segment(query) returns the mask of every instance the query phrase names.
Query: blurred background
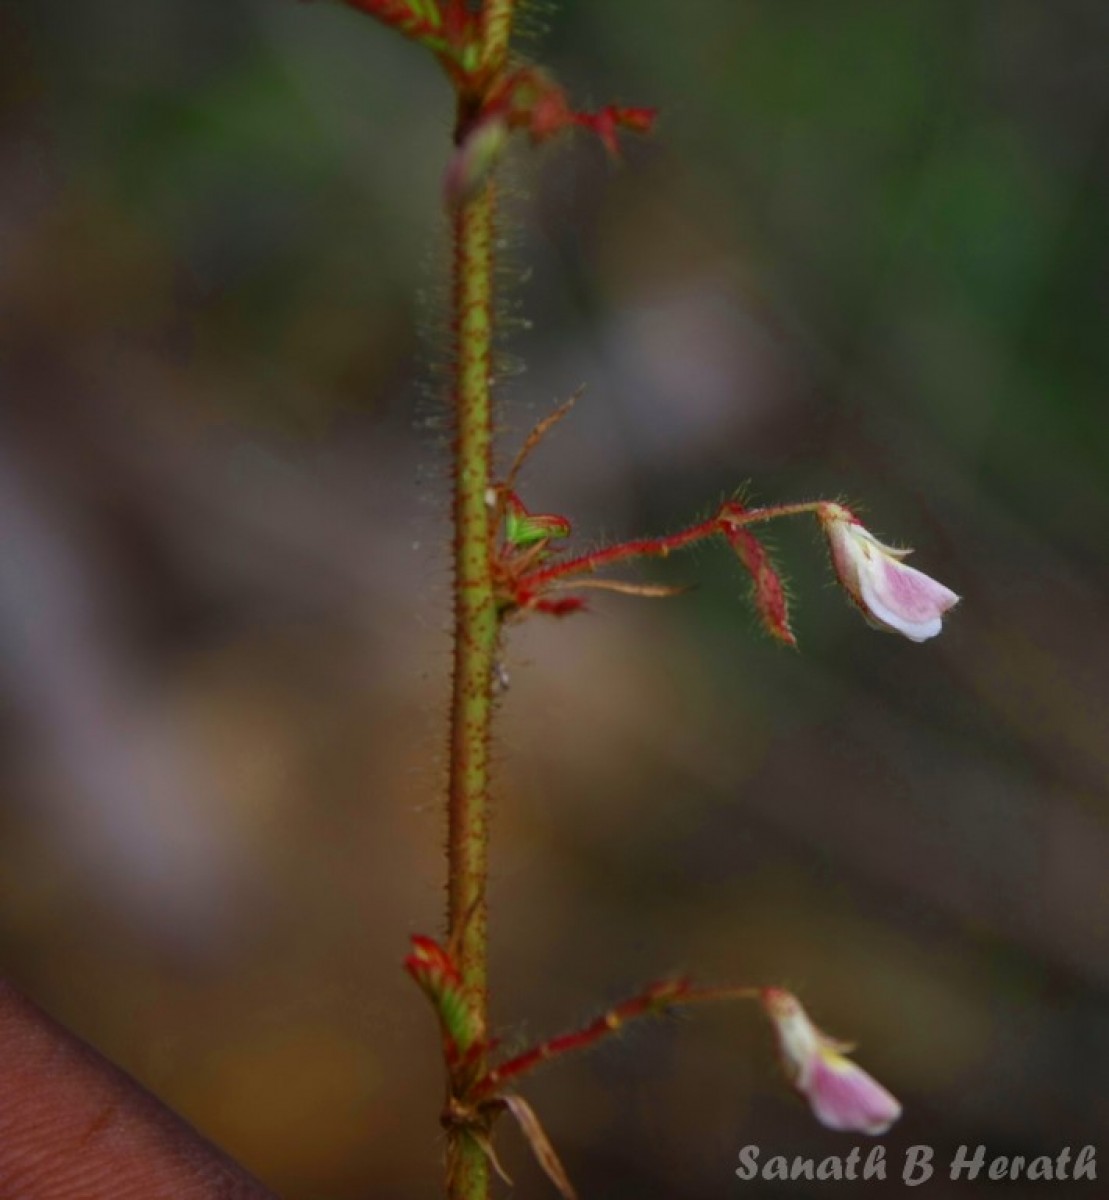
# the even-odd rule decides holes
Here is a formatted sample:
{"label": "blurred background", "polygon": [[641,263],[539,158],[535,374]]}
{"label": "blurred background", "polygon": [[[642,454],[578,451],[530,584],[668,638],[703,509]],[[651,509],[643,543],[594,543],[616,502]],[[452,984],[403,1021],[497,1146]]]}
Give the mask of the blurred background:
{"label": "blurred background", "polygon": [[[498,738],[492,917],[495,1026],[508,1048],[564,1029],[661,974],[788,985],[906,1104],[888,1149],[926,1142],[943,1164],[961,1142],[1031,1156],[1097,1142],[1109,1121],[1109,685],[1106,193],[1109,11],[1100,0],[613,0],[529,9],[522,49],[545,56],[581,104],[657,104],[659,133],[614,166],[590,138],[566,140],[509,165],[501,458],[554,403],[585,383],[586,398],[536,455],[522,486],[529,506],[570,516],[580,544],[678,528],[742,484],[757,501],[846,497],[880,537],[917,547],[916,563],[966,597],[938,640],[921,646],[870,631],[835,588],[816,529],[804,522],[774,528],[773,544],[790,583],[801,653],[782,651],[757,632],[738,565],[714,546],[643,573],[698,589],[667,603],[599,595],[587,616],[512,631]],[[410,933],[440,929],[448,592],[445,232],[438,197],[450,126],[449,88],[419,50],[342,6],[275,0],[3,0],[0,6],[0,950],[3,970],[45,1008],[115,1059],[287,1198],[434,1197],[440,1174],[440,1069],[431,1013],[399,968]],[[537,1078],[527,1090],[584,1196],[670,1200],[823,1194],[821,1184],[743,1185],[733,1175],[742,1145],[790,1155],[844,1153],[856,1140],[819,1129],[782,1083],[756,1013],[723,1010],[657,1023]],[[507,1126],[499,1140],[520,1196],[553,1194]],[[970,1197],[997,1185],[934,1181],[928,1195]]]}

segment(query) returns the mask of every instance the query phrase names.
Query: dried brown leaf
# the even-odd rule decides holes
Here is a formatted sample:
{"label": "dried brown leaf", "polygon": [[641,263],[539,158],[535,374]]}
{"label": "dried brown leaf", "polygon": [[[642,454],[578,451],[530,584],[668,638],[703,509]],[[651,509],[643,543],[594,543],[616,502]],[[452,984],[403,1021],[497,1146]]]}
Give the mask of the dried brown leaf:
{"label": "dried brown leaf", "polygon": [[540,1166],[565,1200],[577,1200],[577,1195],[536,1113],[523,1097],[515,1093],[507,1093],[501,1099],[518,1123]]}

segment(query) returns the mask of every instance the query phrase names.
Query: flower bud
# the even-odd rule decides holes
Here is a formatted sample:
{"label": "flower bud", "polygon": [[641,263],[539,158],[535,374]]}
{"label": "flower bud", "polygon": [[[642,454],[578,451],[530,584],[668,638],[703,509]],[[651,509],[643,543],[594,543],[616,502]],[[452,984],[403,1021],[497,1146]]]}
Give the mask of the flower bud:
{"label": "flower bud", "polygon": [[958,602],[959,597],[944,585],[902,562],[911,551],[887,546],[876,539],[845,507],[827,502],[820,507],[819,516],[829,543],[833,564],[840,583],[871,625],[877,628],[899,633],[915,642],[929,640],[940,632],[943,614]]}
{"label": "flower bud", "polygon": [[484,118],[472,128],[455,150],[444,176],[444,195],[448,209],[457,208],[476,195],[489,176],[500,157],[508,140],[510,132],[508,124],[501,115]]}
{"label": "flower bud", "polygon": [[508,542],[515,546],[524,547],[543,541],[567,538],[571,532],[570,522],[564,517],[554,514],[530,514],[515,496],[509,495],[505,511],[505,536]]}
{"label": "flower bud", "polygon": [[428,936],[413,935],[412,950],[403,963],[405,968],[433,1003],[440,1021],[447,1059],[453,1063],[479,1053],[485,1045],[484,1026],[478,1011],[449,952]]}

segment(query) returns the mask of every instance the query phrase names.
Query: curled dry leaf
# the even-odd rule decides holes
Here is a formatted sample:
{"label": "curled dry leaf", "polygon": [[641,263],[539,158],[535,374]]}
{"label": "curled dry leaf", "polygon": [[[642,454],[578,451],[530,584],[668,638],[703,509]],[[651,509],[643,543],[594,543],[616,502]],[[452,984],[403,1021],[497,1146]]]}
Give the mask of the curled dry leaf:
{"label": "curled dry leaf", "polygon": [[515,1119],[529,1144],[540,1166],[565,1200],[577,1200],[577,1195],[535,1111],[523,1097],[516,1093],[508,1093],[502,1097],[504,1104]]}

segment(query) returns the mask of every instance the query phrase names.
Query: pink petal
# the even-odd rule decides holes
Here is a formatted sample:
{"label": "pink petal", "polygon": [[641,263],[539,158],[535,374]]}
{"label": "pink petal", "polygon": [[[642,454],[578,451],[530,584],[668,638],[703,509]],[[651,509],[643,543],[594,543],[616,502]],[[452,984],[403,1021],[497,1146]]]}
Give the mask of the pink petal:
{"label": "pink petal", "polygon": [[907,566],[901,561],[910,551],[884,545],[839,504],[827,503],[820,509],[820,518],[829,542],[834,567],[842,585],[870,623],[879,628],[899,633],[916,642],[924,641],[941,632],[943,614],[959,601],[957,594],[923,573]]}
{"label": "pink petal", "polygon": [[856,1064],[835,1053],[824,1051],[816,1060],[803,1089],[818,1120],[831,1129],[877,1135],[885,1132],[901,1114],[901,1105],[887,1090]]}
{"label": "pink petal", "polygon": [[918,642],[929,639],[940,632],[943,614],[960,599],[955,593],[927,575],[879,552],[867,557],[859,573],[861,598],[869,613],[882,625]]}

